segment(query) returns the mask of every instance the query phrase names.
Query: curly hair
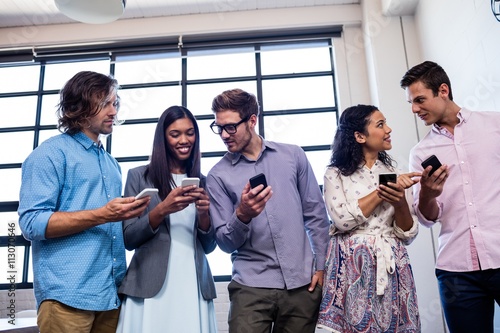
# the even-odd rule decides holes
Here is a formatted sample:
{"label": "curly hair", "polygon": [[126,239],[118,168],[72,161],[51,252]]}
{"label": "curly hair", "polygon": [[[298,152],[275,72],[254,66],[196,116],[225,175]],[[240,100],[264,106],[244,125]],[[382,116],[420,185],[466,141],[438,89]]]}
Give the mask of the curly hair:
{"label": "curly hair", "polygon": [[[60,91],[60,99],[57,110],[58,114],[58,131],[74,134],[89,126],[91,118],[98,114],[104,106],[116,93],[118,89],[118,82],[110,75],[106,75],[90,71],[81,71],[68,80],[64,86]],[[119,99],[117,96],[117,110],[119,107]],[[115,124],[119,123],[115,116]]]}
{"label": "curly hair", "polygon": [[189,158],[183,162],[188,177],[200,177],[201,154],[200,149],[200,139],[199,129],[195,117],[187,108],[180,106],[171,106],[164,111],[160,117],[157,124],[154,137],[152,154],[149,165],[144,175],[148,179],[159,189],[159,195],[162,200],[166,197],[175,186],[171,173],[174,164],[173,160],[176,159],[174,153],[168,144],[166,136],[166,130],[171,124],[180,119],[187,118],[192,122],[195,132],[195,142]]}
{"label": "curly hair", "polygon": [[[370,116],[379,109],[376,106],[359,104],[348,108],[344,110],[340,117],[338,126],[331,149],[332,149],[329,167],[337,167],[342,175],[346,176],[350,176],[366,162],[363,152],[362,145],[355,140],[355,132],[363,133],[364,135],[368,135],[367,128]],[[393,167],[394,160],[384,151],[378,152],[378,158],[382,163],[388,167]]]}

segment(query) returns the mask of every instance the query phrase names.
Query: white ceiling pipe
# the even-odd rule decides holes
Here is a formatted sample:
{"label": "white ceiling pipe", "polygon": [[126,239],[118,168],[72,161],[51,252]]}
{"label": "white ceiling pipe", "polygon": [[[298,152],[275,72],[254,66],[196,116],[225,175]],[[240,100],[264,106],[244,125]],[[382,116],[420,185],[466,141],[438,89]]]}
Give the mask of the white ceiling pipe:
{"label": "white ceiling pipe", "polygon": [[382,0],[382,11],[383,15],[388,16],[410,16],[414,15],[417,6],[420,0]]}

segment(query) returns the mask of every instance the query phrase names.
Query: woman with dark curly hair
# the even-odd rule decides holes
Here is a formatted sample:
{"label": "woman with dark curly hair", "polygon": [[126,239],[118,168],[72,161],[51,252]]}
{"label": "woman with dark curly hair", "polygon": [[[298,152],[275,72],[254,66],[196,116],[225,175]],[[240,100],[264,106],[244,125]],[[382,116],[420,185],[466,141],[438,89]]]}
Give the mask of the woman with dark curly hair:
{"label": "woman with dark curly hair", "polygon": [[[411,177],[418,177],[420,173],[402,174],[394,168],[394,161],[385,151],[392,149],[390,131],[384,116],[375,106],[357,105],[346,109],[341,115],[333,143],[330,163],[324,177],[324,199],[330,217],[333,222],[330,229],[330,241],[325,269],[323,295],[318,323],[320,327],[335,332],[347,333],[354,332],[420,332],[421,327],[414,281],[408,255],[405,246],[410,244],[418,234],[418,220],[410,210],[410,205],[406,198],[406,190],[417,182]],[[379,176],[383,173],[397,173],[397,182],[390,182],[386,185],[379,184]]]}

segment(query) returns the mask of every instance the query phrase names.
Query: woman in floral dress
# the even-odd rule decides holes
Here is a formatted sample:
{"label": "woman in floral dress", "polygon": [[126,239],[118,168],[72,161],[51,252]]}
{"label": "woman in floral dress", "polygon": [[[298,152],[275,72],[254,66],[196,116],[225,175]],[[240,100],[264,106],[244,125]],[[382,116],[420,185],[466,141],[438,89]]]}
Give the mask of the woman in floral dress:
{"label": "woman in floral dress", "polygon": [[[324,198],[329,215],[332,221],[322,300],[318,322],[318,326],[330,331],[343,333],[358,332],[420,332],[421,328],[415,285],[409,258],[405,245],[409,245],[418,234],[418,222],[406,197],[412,194],[406,190],[417,182],[420,173],[402,174],[393,167],[394,161],[386,152],[392,148],[390,135],[391,129],[387,126],[385,118],[376,106],[358,105],[347,109],[342,113],[333,144],[330,163],[324,177]],[[386,185],[378,185],[379,173],[398,173],[397,182]]]}

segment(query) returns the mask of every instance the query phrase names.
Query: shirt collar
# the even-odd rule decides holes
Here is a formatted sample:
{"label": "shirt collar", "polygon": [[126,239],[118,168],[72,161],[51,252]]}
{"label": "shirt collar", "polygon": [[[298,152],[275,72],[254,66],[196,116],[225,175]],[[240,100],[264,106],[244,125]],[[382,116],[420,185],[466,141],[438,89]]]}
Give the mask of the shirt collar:
{"label": "shirt collar", "polygon": [[[463,124],[461,123],[466,123],[470,117],[472,113],[473,112],[465,108],[461,108],[457,114],[459,121],[458,125]],[[437,131],[435,132],[441,133],[445,130],[444,128],[434,123],[432,126],[432,130]]]}
{"label": "shirt collar", "polygon": [[457,115],[459,119],[459,123],[466,122],[467,122],[470,117],[472,113],[473,112],[465,108],[461,108]]}
{"label": "shirt collar", "polygon": [[89,149],[93,146],[95,146],[98,148],[103,148],[103,146],[100,140],[98,141],[100,142],[96,143],[85,134],[83,132],[79,132],[71,136],[75,139],[75,140],[81,144],[84,148],[88,150]]}
{"label": "shirt collar", "polygon": [[[257,160],[260,159],[266,149],[275,150],[276,150],[276,144],[273,142],[266,140],[261,136],[259,134],[259,136],[262,140],[262,145],[261,152]],[[238,163],[241,158],[245,158],[244,155],[239,152],[235,153],[227,152],[227,155],[231,161],[232,165],[234,165]]]}

